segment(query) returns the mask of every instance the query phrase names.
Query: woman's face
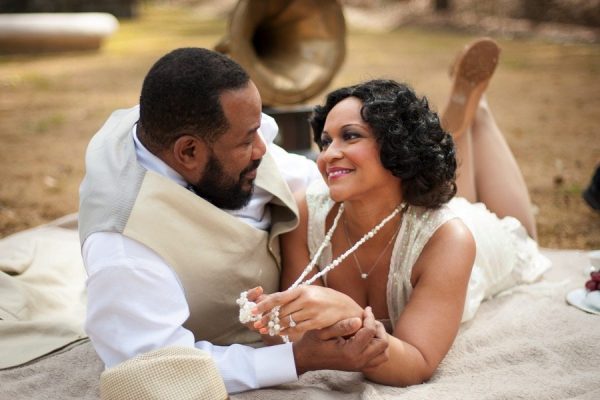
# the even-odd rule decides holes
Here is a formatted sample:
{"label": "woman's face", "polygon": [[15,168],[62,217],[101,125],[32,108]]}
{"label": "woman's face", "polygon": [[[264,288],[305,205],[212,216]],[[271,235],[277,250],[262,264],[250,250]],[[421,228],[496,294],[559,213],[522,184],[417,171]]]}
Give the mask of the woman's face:
{"label": "woman's face", "polygon": [[362,118],[360,112],[362,105],[362,101],[355,97],[350,97],[341,101],[333,107],[327,116],[321,138],[323,148],[317,160],[319,169],[329,187],[331,197],[335,202],[360,199],[366,195],[377,196],[383,192],[393,190],[400,194],[400,180],[381,164],[379,146],[370,126]]}

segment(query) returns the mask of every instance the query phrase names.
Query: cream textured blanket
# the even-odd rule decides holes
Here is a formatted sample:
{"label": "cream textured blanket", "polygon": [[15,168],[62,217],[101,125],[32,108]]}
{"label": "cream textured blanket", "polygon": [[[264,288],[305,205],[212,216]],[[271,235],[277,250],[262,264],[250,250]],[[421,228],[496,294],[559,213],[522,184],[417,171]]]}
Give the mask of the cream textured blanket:
{"label": "cream textured blanket", "polygon": [[[587,261],[584,252],[543,250],[553,262],[553,267],[542,283],[518,288],[507,294],[483,303],[474,320],[464,324],[451,350],[432,379],[426,383],[405,388],[392,388],[365,381],[360,374],[331,371],[321,371],[304,374],[296,383],[234,395],[233,399],[522,399],[600,399],[600,316],[588,314],[565,303],[565,295],[570,289],[582,286],[586,278],[582,271]],[[0,398],[13,400],[26,399],[97,399],[99,395],[99,379],[103,366],[89,342],[85,339],[75,342],[63,349],[18,367],[0,370]],[[46,254],[39,247],[44,241],[36,241],[38,254]],[[21,235],[22,240],[30,240],[27,235]],[[4,339],[0,336],[0,350]],[[7,354],[0,353],[0,361]]]}

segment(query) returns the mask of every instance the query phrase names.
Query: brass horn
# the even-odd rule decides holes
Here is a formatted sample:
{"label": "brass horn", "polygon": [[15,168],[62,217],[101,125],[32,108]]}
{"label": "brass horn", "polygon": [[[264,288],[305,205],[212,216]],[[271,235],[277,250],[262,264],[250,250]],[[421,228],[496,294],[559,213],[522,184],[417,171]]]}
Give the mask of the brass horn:
{"label": "brass horn", "polygon": [[229,22],[228,34],[214,49],[227,54],[245,68],[260,91],[264,104],[268,106],[297,104],[316,95],[328,85],[341,65],[345,55],[345,23],[341,5],[335,0],[240,0],[232,11]]}

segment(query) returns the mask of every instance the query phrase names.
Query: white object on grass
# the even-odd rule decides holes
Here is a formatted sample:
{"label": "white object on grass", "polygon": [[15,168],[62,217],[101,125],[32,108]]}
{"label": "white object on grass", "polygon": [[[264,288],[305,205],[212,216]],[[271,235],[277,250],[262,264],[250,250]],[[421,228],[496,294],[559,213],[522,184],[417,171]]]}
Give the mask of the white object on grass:
{"label": "white object on grass", "polygon": [[87,50],[98,49],[104,40],[115,32],[119,26],[118,20],[112,15],[107,13],[36,13],[14,14],[0,14],[0,52],[26,52],[72,50]]}

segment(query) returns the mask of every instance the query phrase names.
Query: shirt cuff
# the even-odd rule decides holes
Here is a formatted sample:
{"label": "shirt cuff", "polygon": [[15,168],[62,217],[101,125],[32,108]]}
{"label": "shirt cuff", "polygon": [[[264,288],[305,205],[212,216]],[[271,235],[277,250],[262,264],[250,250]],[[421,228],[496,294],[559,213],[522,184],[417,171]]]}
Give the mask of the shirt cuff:
{"label": "shirt cuff", "polygon": [[292,382],[298,380],[293,352],[293,348],[291,343],[288,343],[279,345],[260,348],[255,349],[254,358],[256,377],[259,387],[267,387]]}
{"label": "shirt cuff", "polygon": [[218,346],[205,341],[200,341],[195,344],[196,348],[209,352],[215,361],[225,384],[226,389],[230,394],[296,381],[297,377],[293,352],[292,343],[261,348],[257,348],[236,344],[228,346]]}

